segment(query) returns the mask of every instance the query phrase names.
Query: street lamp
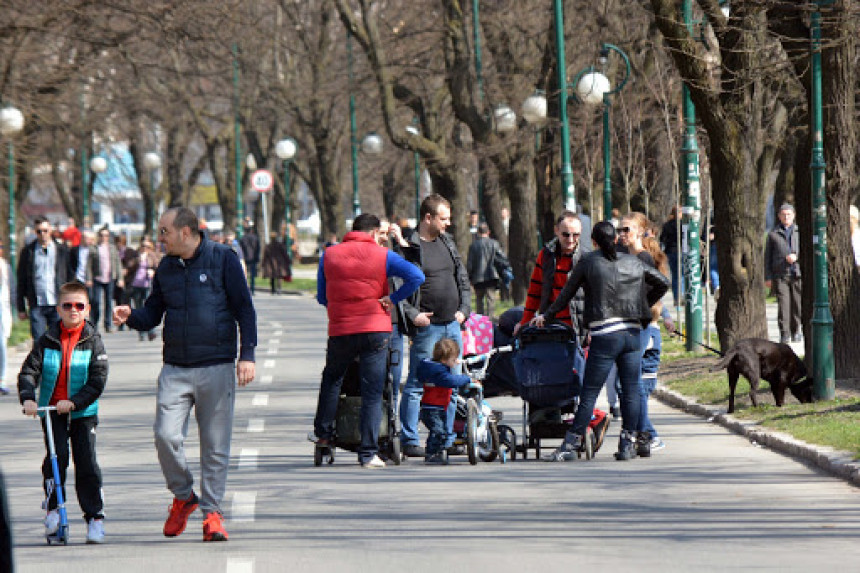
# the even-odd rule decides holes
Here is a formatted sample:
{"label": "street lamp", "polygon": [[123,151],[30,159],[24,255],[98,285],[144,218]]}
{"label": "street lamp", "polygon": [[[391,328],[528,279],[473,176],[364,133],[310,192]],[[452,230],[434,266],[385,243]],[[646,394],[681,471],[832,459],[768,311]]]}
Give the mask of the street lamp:
{"label": "street lamp", "polygon": [[[415,182],[415,213],[416,225],[420,218],[420,205],[421,201],[420,196],[421,172],[420,167],[420,157],[418,151],[413,151],[414,176]],[[404,129],[411,135],[419,135],[420,133],[417,125],[418,121],[418,117],[413,117],[413,125],[408,126]]]}
{"label": "street lamp", "polygon": [[24,128],[24,118],[22,112],[16,108],[9,106],[0,110],[0,135],[8,138],[8,181],[9,215],[8,223],[9,231],[9,258],[11,271],[15,273],[16,234],[15,227],[15,195],[14,148],[12,138]]}
{"label": "street lamp", "polygon": [[90,160],[89,165],[84,164],[83,189],[83,225],[85,228],[90,226],[90,183],[86,169],[87,168],[95,174],[93,181],[93,186],[99,174],[103,173],[107,170],[108,166],[107,160],[101,156],[95,156]]}
{"label": "street lamp", "polygon": [[811,170],[814,224],[814,306],[812,324],[813,375],[814,379],[813,392],[816,400],[832,400],[835,395],[835,372],[833,358],[833,320],[829,304],[826,220],[826,206],[825,161],[823,141],[821,36],[821,23],[820,6],[831,4],[834,0],[815,0],[816,8],[811,15],[811,27],[812,103],[812,151]]}
{"label": "street lamp", "polygon": [[[161,168],[162,164],[160,156],[154,152],[148,152],[143,157],[144,166],[149,172],[149,183],[151,198],[151,221],[152,229],[154,230],[156,226],[155,215],[156,217],[156,200],[155,177],[156,172]],[[153,238],[155,235],[153,232]]]}
{"label": "street lamp", "polygon": [[585,103],[594,104],[603,103],[603,148],[604,170],[604,204],[603,208],[605,220],[609,220],[612,212],[611,179],[610,113],[611,105],[610,96],[618,93],[622,90],[629,78],[631,71],[629,59],[624,51],[612,44],[604,43],[601,48],[599,60],[602,66],[606,65],[610,52],[614,52],[621,56],[625,65],[625,72],[622,79],[615,88],[611,88],[610,80],[602,73],[591,67],[587,68],[580,73],[574,81],[574,85],[578,98]]}
{"label": "street lamp", "polygon": [[547,118],[547,101],[545,96],[540,93],[536,93],[526,98],[522,105],[522,115],[528,124],[542,124]]}
{"label": "street lamp", "polygon": [[244,218],[244,206],[242,196],[242,183],[241,170],[240,111],[239,74],[238,45],[234,42],[232,46],[233,80],[234,143],[234,163],[235,171],[234,178],[235,182],[236,204],[236,234],[238,238],[242,238],[243,230],[242,222]]}
{"label": "street lamp", "polygon": [[293,139],[288,137],[276,143],[275,152],[277,157],[283,161],[284,165],[283,169],[284,175],[285,205],[285,220],[286,224],[285,241],[287,252],[291,257],[291,217],[290,194],[290,165],[297,151],[297,142]]}

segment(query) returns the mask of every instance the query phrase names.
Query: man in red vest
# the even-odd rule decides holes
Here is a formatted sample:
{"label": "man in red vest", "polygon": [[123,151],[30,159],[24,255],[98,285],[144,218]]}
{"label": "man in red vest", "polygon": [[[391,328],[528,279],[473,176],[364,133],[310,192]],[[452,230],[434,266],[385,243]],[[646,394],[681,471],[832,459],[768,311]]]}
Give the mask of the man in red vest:
{"label": "man in red vest", "polygon": [[[354,220],[351,232],[345,235],[342,242],[326,249],[319,262],[317,301],[326,307],[329,319],[326,364],[323,372],[314,425],[315,440],[320,446],[329,443],[332,438],[341,385],[348,366],[358,357],[362,401],[360,415],[361,444],[358,449],[358,460],[363,468],[385,468],[385,463],[378,455],[378,436],[382,413],[382,396],[385,383],[389,337],[392,332],[390,309],[415,292],[424,281],[424,272],[397,254],[376,244],[381,227],[379,218],[370,214],[361,214]],[[396,276],[403,280],[402,286],[389,295],[388,276]]]}

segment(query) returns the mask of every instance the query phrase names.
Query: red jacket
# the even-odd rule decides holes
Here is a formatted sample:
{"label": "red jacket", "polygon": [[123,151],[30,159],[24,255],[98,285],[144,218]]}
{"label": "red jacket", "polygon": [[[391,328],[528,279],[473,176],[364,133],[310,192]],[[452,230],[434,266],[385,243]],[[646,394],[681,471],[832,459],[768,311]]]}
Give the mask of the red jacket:
{"label": "red jacket", "polygon": [[325,252],[323,263],[328,315],[329,319],[328,336],[337,336],[373,332],[391,332],[391,316],[381,306],[379,299],[389,293],[386,269],[388,250],[379,246],[369,234],[362,232],[348,232],[341,243],[328,248]]}

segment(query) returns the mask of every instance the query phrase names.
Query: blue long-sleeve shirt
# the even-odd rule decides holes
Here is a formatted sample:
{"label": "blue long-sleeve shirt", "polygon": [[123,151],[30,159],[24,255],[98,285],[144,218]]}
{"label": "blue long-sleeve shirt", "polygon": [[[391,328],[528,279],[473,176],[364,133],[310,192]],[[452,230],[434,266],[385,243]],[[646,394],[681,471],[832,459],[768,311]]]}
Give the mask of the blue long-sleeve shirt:
{"label": "blue long-sleeve shirt", "polygon": [[[394,292],[388,296],[395,305],[407,298],[417,290],[425,280],[425,275],[418,267],[392,251],[388,251],[386,261],[386,277],[394,276],[403,280],[403,284]],[[317,300],[322,306],[327,306],[326,283],[324,268],[324,253],[320,258],[317,276]]]}

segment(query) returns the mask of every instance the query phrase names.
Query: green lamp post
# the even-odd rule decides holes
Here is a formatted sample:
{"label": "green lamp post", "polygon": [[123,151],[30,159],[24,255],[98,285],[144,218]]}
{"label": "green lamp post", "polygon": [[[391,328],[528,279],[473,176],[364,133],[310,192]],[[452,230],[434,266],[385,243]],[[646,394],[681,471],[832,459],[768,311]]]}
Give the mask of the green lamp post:
{"label": "green lamp post", "polygon": [[[815,400],[832,400],[835,396],[835,371],[833,357],[833,320],[830,308],[829,297],[827,250],[825,162],[823,142],[822,90],[821,34],[821,12],[817,9],[811,15],[812,103],[812,146],[811,169],[814,223],[814,308],[812,320],[812,352],[814,384],[813,391]],[[816,0],[816,8],[831,4],[833,0]]]}
{"label": "green lamp post", "polygon": [[0,110],[0,135],[8,139],[8,181],[9,215],[8,221],[9,235],[9,246],[8,253],[11,272],[15,272],[16,241],[15,216],[15,171],[14,146],[12,138],[24,128],[24,118],[22,112],[16,108],[9,106]]}
{"label": "green lamp post", "polygon": [[236,199],[236,236],[241,239],[243,233],[244,207],[242,193],[241,146],[240,117],[239,71],[238,50],[238,45],[234,42],[232,46],[233,62],[233,100],[234,122],[234,161],[235,175],[234,179]]}
{"label": "green lamp post", "polygon": [[574,212],[576,208],[570,150],[569,124],[567,110],[568,89],[566,72],[564,34],[564,18],[562,0],[554,0],[554,14],[559,98],[559,119],[561,127],[562,181],[563,207]]}
{"label": "green lamp post", "polygon": [[[415,184],[415,213],[416,225],[420,218],[420,211],[421,197],[420,199],[421,181],[420,156],[417,151],[413,151],[414,178]],[[419,135],[418,122],[418,118],[414,117],[411,125],[406,127],[406,131],[411,135]]]}
{"label": "green lamp post", "polygon": [[155,178],[156,174],[163,164],[161,158],[156,152],[149,152],[144,155],[143,160],[144,166],[147,170],[149,174],[149,183],[151,198],[150,219],[152,227],[152,236],[156,237],[155,230],[157,228],[156,213],[157,215],[156,200],[156,193]]}
{"label": "green lamp post", "polygon": [[292,222],[290,190],[290,167],[293,159],[297,151],[297,142],[292,138],[288,137],[276,143],[275,152],[277,157],[283,161],[284,184],[285,200],[285,221],[286,225],[285,238],[285,244],[287,249],[287,253],[291,256],[292,239],[290,231]]}

